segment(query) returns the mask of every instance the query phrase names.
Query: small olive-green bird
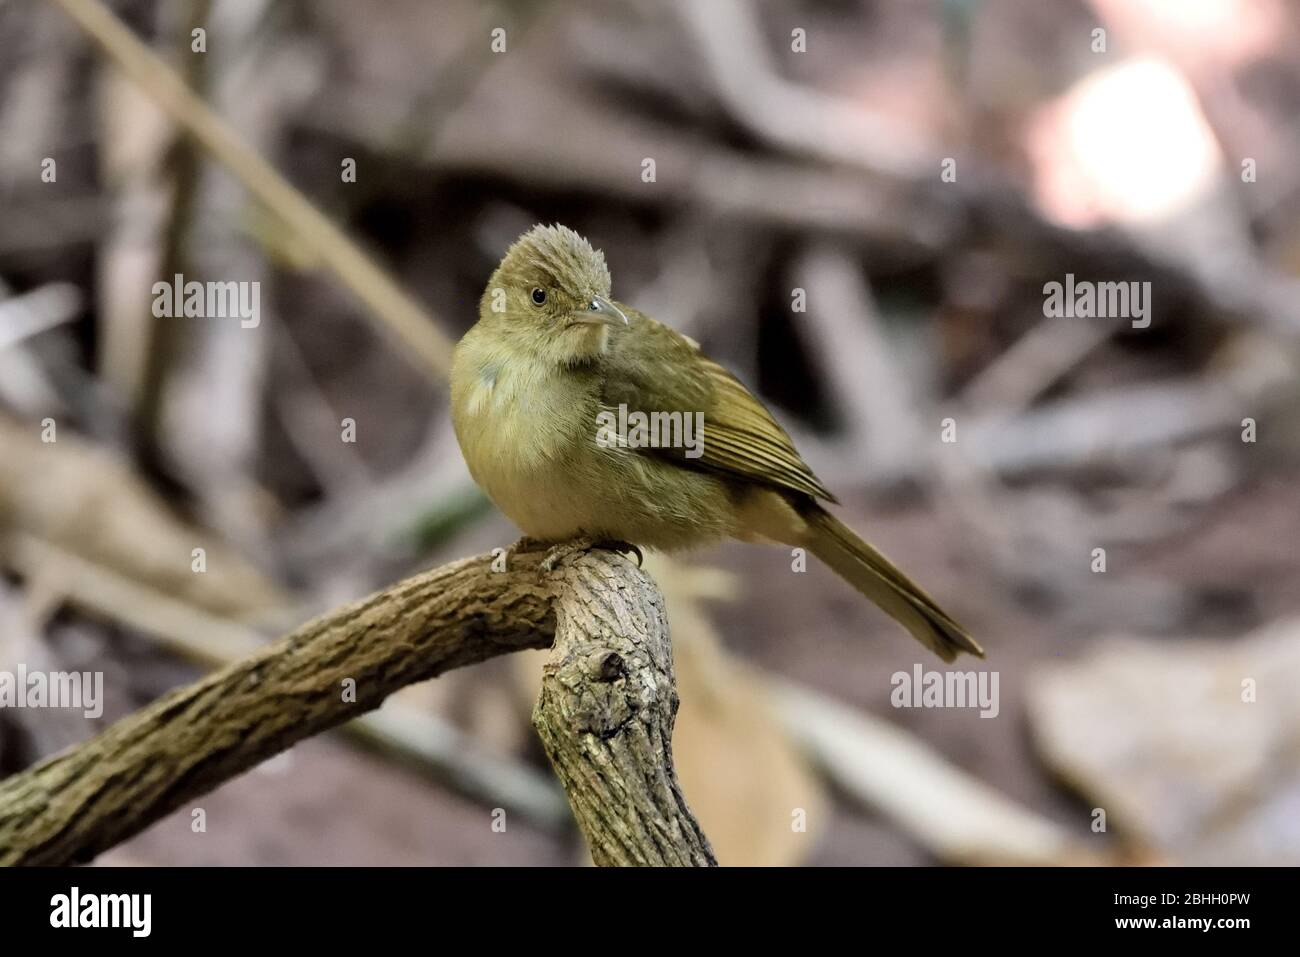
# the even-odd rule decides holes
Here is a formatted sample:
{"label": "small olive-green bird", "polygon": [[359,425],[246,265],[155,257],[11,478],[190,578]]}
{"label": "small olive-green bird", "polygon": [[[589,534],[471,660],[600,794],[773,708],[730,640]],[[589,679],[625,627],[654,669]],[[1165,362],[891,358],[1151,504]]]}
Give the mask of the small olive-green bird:
{"label": "small olive-green bird", "polygon": [[[611,278],[602,253],[567,227],[538,225],[516,240],[492,275],[480,303],[479,320],[456,347],[451,378],[453,423],[470,473],[495,504],[531,538],[555,543],[581,537],[672,551],[711,543],[729,537],[807,548],[947,662],[961,650],[983,657],[982,649],[938,604],[880,553],[825,510],[820,501],[836,503],[766,408],[729,372],[703,355],[695,342],[611,297]],[[635,412],[688,414],[704,432],[692,449],[601,440],[601,423],[624,422]]]}

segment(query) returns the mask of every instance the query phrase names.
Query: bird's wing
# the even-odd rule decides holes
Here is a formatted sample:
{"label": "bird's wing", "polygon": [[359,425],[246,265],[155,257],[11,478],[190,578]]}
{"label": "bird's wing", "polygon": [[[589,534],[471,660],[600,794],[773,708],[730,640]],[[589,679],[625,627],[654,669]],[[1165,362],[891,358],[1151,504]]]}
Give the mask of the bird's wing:
{"label": "bird's wing", "polygon": [[639,449],[646,454],[670,456],[680,464],[698,467],[836,502],[795,448],[790,438],[759,400],[726,369],[704,356],[693,341],[634,309],[619,304],[629,319],[629,328],[613,331],[610,348],[603,358],[602,404],[611,410],[625,404],[629,411],[702,413],[703,429],[702,454],[697,458],[685,457],[680,449]]}

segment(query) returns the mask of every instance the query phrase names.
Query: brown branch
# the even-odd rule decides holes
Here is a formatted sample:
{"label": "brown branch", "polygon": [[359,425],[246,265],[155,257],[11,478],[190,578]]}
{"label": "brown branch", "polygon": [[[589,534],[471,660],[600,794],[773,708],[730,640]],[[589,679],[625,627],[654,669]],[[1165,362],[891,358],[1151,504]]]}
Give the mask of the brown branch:
{"label": "brown branch", "polygon": [[533,721],[596,862],[600,866],[713,866],[717,863],[709,843],[686,804],[672,764],[671,735],[678,704],[663,597],[640,568],[614,569],[588,555],[559,569],[561,584],[555,606],[558,624],[555,643],[545,669]]}
{"label": "brown branch", "polygon": [[[548,670],[564,677],[573,648],[600,641],[621,652],[627,675],[601,684],[610,706],[623,695],[625,709],[615,723],[594,721],[586,696],[545,724],[547,746],[579,818],[598,862],[711,863],[708,846],[682,798],[672,768],[669,741],[676,700],[661,595],[632,562],[614,553],[574,551],[547,571],[538,554],[516,554],[507,571],[493,571],[490,554],[467,559],[418,575],[315,620],[238,662],[163,697],[75,748],[0,782],[0,864],[65,864],[88,860],[189,801],[304,738],[369,712],[400,687],[507,652],[556,644],[557,661]],[[587,826],[592,814],[608,822],[635,822],[640,827],[618,831],[623,850],[613,853],[602,829]],[[538,712],[550,713],[545,690]],[[588,687],[576,679],[566,686],[581,690]]]}
{"label": "brown branch", "polygon": [[[265,642],[255,629],[206,612],[172,594],[162,594],[105,566],[91,562],[32,536],[0,534],[0,562],[18,573],[32,591],[50,595],[52,604],[65,604],[116,623],[148,637],[176,655],[209,670],[226,667],[260,648]],[[511,756],[501,755],[455,727],[449,720],[407,703],[395,702],[348,722],[337,729],[356,743],[395,762],[417,770],[451,792],[492,807],[498,806],[547,832],[557,834],[571,830],[572,817],[562,790],[547,769],[534,768]]]}

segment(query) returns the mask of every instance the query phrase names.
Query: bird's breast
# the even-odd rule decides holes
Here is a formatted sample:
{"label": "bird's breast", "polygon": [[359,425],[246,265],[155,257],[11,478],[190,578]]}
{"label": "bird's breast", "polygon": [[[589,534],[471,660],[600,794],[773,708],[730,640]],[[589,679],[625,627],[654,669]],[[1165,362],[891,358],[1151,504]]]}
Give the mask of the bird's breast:
{"label": "bird's breast", "polygon": [[734,502],[726,484],[715,476],[599,440],[602,384],[597,369],[546,369],[534,361],[512,361],[499,352],[475,355],[476,343],[462,341],[453,373],[453,418],[462,451],[472,475],[499,509],[531,537],[556,541],[584,535],[630,541],[650,548],[677,549],[716,540],[734,531]]}
{"label": "bird's breast", "polygon": [[591,525],[597,505],[580,487],[592,464],[588,460],[595,445],[597,398],[593,385],[574,375],[521,373],[505,364],[488,364],[470,387],[454,398],[453,414],[458,438],[471,474],[498,507],[530,536],[549,539],[566,538]]}

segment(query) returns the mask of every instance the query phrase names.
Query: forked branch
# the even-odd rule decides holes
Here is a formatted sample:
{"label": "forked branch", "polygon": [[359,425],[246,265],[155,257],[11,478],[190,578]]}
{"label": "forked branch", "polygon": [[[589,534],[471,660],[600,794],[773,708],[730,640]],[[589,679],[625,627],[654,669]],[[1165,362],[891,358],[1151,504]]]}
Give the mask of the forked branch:
{"label": "forked branch", "polygon": [[418,575],[313,621],[244,659],[166,695],[75,747],[0,782],[0,864],[67,864],[84,861],[137,833],[177,808],[295,743],[380,706],[386,696],[409,684],[510,651],[555,645],[535,721],[598,864],[712,864],[712,854],[680,791],[672,767],[670,736],[676,705],[662,596],[634,563],[616,553],[575,551],[545,570],[542,554],[515,554],[500,572],[491,555],[470,558]]}

